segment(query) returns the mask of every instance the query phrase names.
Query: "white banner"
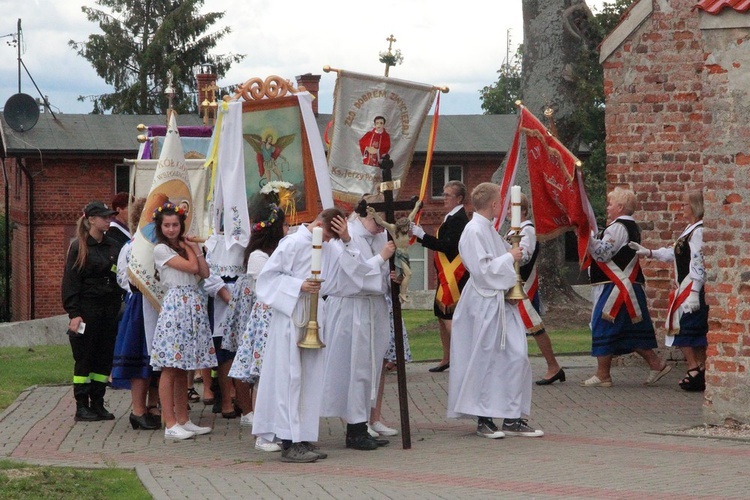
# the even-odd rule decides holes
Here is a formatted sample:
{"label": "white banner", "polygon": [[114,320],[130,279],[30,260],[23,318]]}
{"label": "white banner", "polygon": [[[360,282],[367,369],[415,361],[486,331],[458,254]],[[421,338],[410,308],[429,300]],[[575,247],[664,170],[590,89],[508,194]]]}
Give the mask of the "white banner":
{"label": "white banner", "polygon": [[383,155],[388,154],[395,164],[391,173],[394,180],[405,180],[420,131],[437,93],[434,86],[390,78],[347,72],[339,70],[334,95],[333,126],[328,163],[334,199],[353,204],[366,194],[377,194],[382,176],[378,165]]}
{"label": "white banner", "polygon": [[[175,115],[172,114],[163,147],[155,171],[147,199],[134,240],[128,272],[129,278],[138,288],[154,307],[159,312],[165,290],[155,276],[153,249],[156,243],[154,222],[152,220],[154,210],[168,201],[185,208],[188,213],[186,224],[189,234],[199,234],[194,228],[202,216],[194,205],[190,179],[176,123]],[[205,195],[196,197],[196,201],[205,202]]]}

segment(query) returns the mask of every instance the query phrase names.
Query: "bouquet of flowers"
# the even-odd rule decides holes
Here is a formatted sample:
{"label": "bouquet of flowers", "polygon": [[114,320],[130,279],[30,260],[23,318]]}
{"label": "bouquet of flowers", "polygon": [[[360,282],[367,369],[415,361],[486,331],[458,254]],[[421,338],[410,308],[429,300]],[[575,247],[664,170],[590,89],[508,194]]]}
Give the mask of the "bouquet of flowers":
{"label": "bouquet of flowers", "polygon": [[296,192],[293,184],[283,181],[270,181],[261,188],[260,193],[267,197],[269,201],[278,205],[285,213],[290,220],[290,224],[296,225],[296,209],[295,198]]}

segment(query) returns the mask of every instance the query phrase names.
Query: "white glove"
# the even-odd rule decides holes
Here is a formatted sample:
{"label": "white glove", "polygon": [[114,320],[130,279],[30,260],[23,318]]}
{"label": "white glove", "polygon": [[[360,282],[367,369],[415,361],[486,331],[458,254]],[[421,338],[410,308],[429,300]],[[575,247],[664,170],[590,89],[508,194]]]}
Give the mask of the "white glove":
{"label": "white glove", "polygon": [[421,239],[425,236],[425,232],[421,226],[414,223],[415,222],[410,222],[410,230],[412,234],[413,235],[418,238]]}
{"label": "white glove", "polygon": [[651,250],[635,242],[631,242],[627,245],[632,249],[635,250],[637,255],[641,257],[650,257],[654,254]]}
{"label": "white glove", "polygon": [[691,291],[689,295],[686,299],[681,306],[681,310],[685,313],[691,313],[699,310],[700,307],[699,292],[695,291]]}

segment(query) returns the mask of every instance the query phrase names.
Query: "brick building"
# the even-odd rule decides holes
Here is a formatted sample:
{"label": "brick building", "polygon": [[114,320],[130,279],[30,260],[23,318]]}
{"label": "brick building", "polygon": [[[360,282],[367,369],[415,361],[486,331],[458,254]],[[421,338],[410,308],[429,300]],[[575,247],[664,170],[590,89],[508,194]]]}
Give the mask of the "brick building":
{"label": "brick building", "polygon": [[[745,299],[750,293],[750,260],[745,256],[750,248],[750,210],[746,202],[750,192],[750,177],[741,172],[750,165],[750,124],[750,2],[738,0],[636,0],[626,12],[617,28],[602,42],[600,58],[604,69],[607,140],[607,178],[609,186],[624,185],[634,189],[641,207],[635,218],[642,222],[644,245],[653,249],[672,244],[687,223],[680,217],[680,197],[685,190],[703,189],[705,201],[704,246],[708,276],[706,287],[709,312],[709,343],[704,413],[709,422],[731,417],[750,422],[750,373],[750,306]],[[663,325],[672,275],[672,267],[648,260],[644,265],[650,308],[657,327]]]}
{"label": "brick building", "polygon": [[[128,188],[128,167],[123,160],[135,158],[139,147],[136,128],[137,124],[157,125],[166,123],[164,116],[110,115],[42,115],[34,128],[22,133],[9,129],[4,118],[0,119],[0,160],[8,179],[9,219],[11,226],[10,250],[12,255],[12,283],[11,308],[13,321],[47,317],[63,313],[59,287],[62,277],[64,256],[75,229],[75,223],[85,203],[96,198],[108,203],[115,193]],[[510,145],[516,125],[516,117],[512,115],[442,116],[433,159],[432,189],[428,190],[422,221],[426,231],[433,233],[443,220],[442,189],[445,180],[454,179],[464,180],[470,190],[479,183],[490,180]],[[407,199],[419,193],[430,123],[428,118],[420,135],[410,171],[398,199]],[[411,249],[413,277],[411,289],[433,289],[436,281],[431,253],[414,244]],[[317,94],[320,76],[307,74],[299,77],[297,82],[313,94]],[[178,119],[179,126],[203,124],[197,115],[180,115]],[[317,100],[313,100],[320,131],[325,130],[331,116],[317,114]],[[6,189],[4,177],[0,177],[0,189]]]}

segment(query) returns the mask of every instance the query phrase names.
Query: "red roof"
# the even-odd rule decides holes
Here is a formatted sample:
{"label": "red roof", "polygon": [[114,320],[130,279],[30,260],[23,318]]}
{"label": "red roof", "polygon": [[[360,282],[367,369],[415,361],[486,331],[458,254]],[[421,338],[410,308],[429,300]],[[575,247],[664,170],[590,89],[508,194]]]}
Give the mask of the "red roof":
{"label": "red roof", "polygon": [[698,4],[693,7],[693,10],[697,9],[701,9],[711,14],[718,14],[726,7],[731,8],[738,12],[748,12],[750,9],[750,0],[701,0]]}

